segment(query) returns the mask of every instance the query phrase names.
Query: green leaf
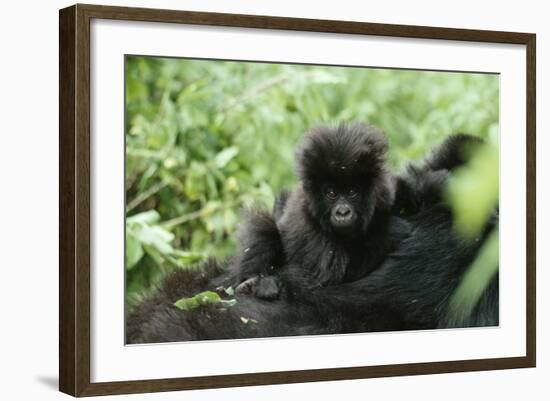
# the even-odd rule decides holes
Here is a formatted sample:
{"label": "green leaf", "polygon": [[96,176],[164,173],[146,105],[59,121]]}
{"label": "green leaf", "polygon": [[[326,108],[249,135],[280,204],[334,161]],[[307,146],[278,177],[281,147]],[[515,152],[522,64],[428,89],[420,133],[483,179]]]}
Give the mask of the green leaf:
{"label": "green leaf", "polygon": [[239,149],[235,146],[233,146],[225,149],[220,152],[214,157],[214,161],[215,165],[219,168],[223,168],[224,167],[239,153]]}
{"label": "green leaf", "polygon": [[150,210],[145,212],[139,213],[130,217],[126,218],[127,223],[132,224],[136,223],[147,224],[152,224],[156,223],[161,220],[160,219],[160,214],[155,210]]}
{"label": "green leaf", "polygon": [[481,248],[478,255],[464,276],[461,282],[452,297],[449,303],[449,319],[459,325],[466,320],[476,305],[493,278],[498,271],[499,265],[499,233],[497,227],[489,236]]}
{"label": "green leaf", "polygon": [[175,260],[177,264],[181,266],[186,265],[190,265],[205,259],[205,255],[201,253],[195,252],[182,251],[177,249],[172,252],[171,257]]}
{"label": "green leaf", "polygon": [[457,231],[467,238],[473,238],[480,233],[489,217],[498,205],[499,195],[499,154],[497,146],[493,144],[487,144],[477,150],[467,164],[456,171],[451,178],[447,189],[446,196],[454,211],[454,224]]}
{"label": "green leaf", "polygon": [[193,297],[189,298],[182,298],[174,303],[174,304],[178,309],[187,311],[198,308],[200,305],[198,301],[198,300]]}
{"label": "green leaf", "polygon": [[147,254],[148,255],[154,260],[156,264],[160,265],[164,262],[164,258],[162,254],[155,248],[149,245],[143,244],[143,248]]}
{"label": "green leaf", "polygon": [[140,260],[144,256],[144,251],[139,241],[133,234],[128,232],[126,238],[126,268],[129,270],[133,268]]}
{"label": "green leaf", "polygon": [[162,254],[169,254],[174,251],[170,243],[174,238],[174,235],[159,226],[141,226],[139,229],[135,230],[135,234],[138,240],[143,244],[145,244],[155,248]]}
{"label": "green leaf", "polygon": [[226,306],[232,306],[235,302],[227,301],[223,301],[220,296],[216,292],[210,291],[204,291],[192,297],[188,298],[182,298],[174,303],[174,306],[182,310],[189,310],[197,308],[200,306],[212,305],[220,303]]}
{"label": "green leaf", "polygon": [[221,301],[221,297],[216,292],[210,291],[205,291],[195,295],[195,297],[199,302],[202,305],[214,304],[219,302]]}

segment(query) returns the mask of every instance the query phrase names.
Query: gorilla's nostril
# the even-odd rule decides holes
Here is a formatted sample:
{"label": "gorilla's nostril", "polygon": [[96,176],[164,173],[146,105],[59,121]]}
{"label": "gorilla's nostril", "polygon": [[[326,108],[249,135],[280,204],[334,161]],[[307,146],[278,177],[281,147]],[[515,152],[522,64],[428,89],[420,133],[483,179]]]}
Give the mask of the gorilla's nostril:
{"label": "gorilla's nostril", "polygon": [[350,215],[351,213],[351,209],[348,207],[338,207],[336,211],[336,215],[339,217],[346,217]]}

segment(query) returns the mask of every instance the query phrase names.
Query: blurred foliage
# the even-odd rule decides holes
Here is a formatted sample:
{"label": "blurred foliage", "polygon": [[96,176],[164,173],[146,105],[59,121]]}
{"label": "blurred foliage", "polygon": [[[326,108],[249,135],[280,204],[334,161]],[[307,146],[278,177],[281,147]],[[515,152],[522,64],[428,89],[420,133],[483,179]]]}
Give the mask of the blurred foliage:
{"label": "blurred foliage", "polygon": [[[454,215],[454,225],[457,232],[467,240],[479,241],[488,220],[497,212],[499,203],[499,152],[497,134],[493,133],[484,145],[471,154],[468,163],[456,171],[451,178],[447,187],[446,196]],[[449,318],[453,321],[459,323],[465,321],[474,309],[484,290],[498,272],[499,264],[499,235],[498,226],[486,237],[477,257],[467,271],[449,304]]]}
{"label": "blurred foliage", "polygon": [[469,162],[454,173],[450,180],[446,196],[454,212],[454,224],[459,233],[470,239],[476,237],[484,227],[487,220],[493,213],[499,202],[499,150],[496,141],[489,139],[486,144],[476,150],[470,157]]}
{"label": "blurred foliage", "polygon": [[494,229],[483,244],[477,257],[468,270],[454,294],[452,296],[449,303],[449,320],[460,326],[462,322],[466,321],[470,314],[474,309],[482,295],[485,289],[497,273],[499,266],[499,234],[498,229]]}
{"label": "blurred foliage", "polygon": [[162,272],[175,268],[181,268],[210,256],[224,259],[233,253],[240,209],[255,204],[271,207],[275,194],[294,183],[294,148],[303,132],[320,123],[337,123],[343,121],[362,121],[372,123],[385,131],[390,141],[389,163],[397,170],[411,160],[422,158],[436,144],[452,133],[465,132],[487,138],[498,132],[499,84],[497,75],[414,71],[366,68],[334,67],[176,59],[126,56],[126,178],[127,227],[127,299],[152,285]]}

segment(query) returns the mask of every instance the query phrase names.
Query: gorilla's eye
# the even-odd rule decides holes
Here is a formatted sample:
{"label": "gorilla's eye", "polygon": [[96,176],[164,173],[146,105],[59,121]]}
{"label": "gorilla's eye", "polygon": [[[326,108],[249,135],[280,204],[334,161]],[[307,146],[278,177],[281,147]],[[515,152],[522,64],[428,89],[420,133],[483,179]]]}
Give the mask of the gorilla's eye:
{"label": "gorilla's eye", "polygon": [[332,188],[328,187],[325,191],[325,196],[329,199],[333,200],[337,198],[337,194],[335,190]]}
{"label": "gorilla's eye", "polygon": [[358,196],[358,192],[356,188],[353,187],[348,190],[348,194],[350,198],[356,198]]}

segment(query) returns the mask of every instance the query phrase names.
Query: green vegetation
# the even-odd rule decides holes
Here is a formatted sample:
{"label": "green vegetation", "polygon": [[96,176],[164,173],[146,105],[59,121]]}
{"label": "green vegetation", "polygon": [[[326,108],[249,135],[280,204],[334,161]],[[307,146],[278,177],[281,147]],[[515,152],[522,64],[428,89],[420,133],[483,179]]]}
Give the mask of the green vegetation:
{"label": "green vegetation", "polygon": [[[207,257],[225,258],[232,254],[241,208],[255,204],[271,207],[275,194],[294,183],[294,148],[302,133],[317,124],[347,121],[365,121],[382,128],[390,140],[389,162],[397,170],[411,160],[422,158],[432,147],[448,135],[459,132],[471,133],[496,142],[498,130],[499,90],[498,76],[493,75],[231,62],[153,58],[129,56],[126,60],[126,107],[127,293],[129,300],[152,285],[162,272],[175,268],[184,268]],[[475,231],[487,216],[485,210],[498,199],[498,169],[479,176],[474,172],[486,167],[471,167],[476,170],[468,175],[480,178],[478,184],[463,183],[455,192],[474,191],[476,203],[486,205],[480,211],[469,195],[456,202],[457,227],[466,226]],[[478,191],[485,181],[495,191]],[[195,301],[182,301],[183,307],[192,307]],[[481,156],[481,166],[488,158]]]}
{"label": "green vegetation", "polygon": [[179,309],[184,310],[190,310],[198,308],[201,306],[214,305],[218,305],[222,307],[226,307],[234,305],[236,303],[236,299],[227,300],[223,300],[218,293],[211,291],[204,291],[192,297],[188,298],[181,298],[173,304]]}
{"label": "green vegetation", "polygon": [[[499,161],[498,142],[495,136],[491,136],[485,145],[472,154],[468,164],[457,170],[452,176],[447,189],[446,197],[454,213],[454,225],[457,232],[466,239],[478,241],[486,223],[493,213],[499,202]],[[498,271],[499,265],[499,234],[497,226],[488,236],[482,246],[476,259],[463,278],[461,283],[451,299],[449,309],[449,316],[458,327],[465,320],[476,305],[486,287]]]}

